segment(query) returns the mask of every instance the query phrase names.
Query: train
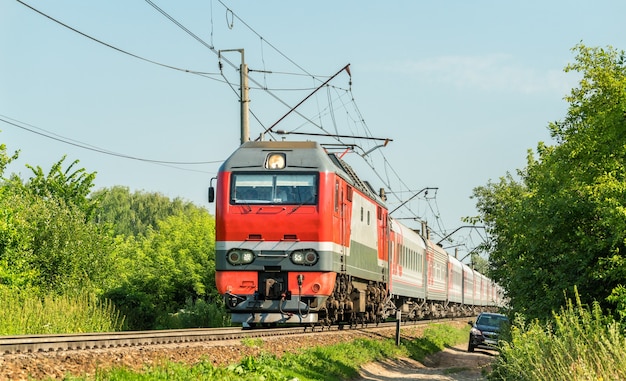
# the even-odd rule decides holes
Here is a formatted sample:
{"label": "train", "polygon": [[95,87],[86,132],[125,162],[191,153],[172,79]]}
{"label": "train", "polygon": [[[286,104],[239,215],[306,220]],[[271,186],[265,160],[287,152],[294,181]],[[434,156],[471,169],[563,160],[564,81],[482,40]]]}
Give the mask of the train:
{"label": "train", "polygon": [[390,216],[383,188],[376,192],[368,182],[360,178],[339,152],[314,141],[247,141],[235,150],[222,165],[209,187],[209,202],[215,202],[215,278],[217,290],[223,297],[232,322],[248,327],[284,325],[318,325],[378,323],[398,316],[406,320],[446,317],[471,316],[483,311],[495,310],[502,305],[502,290],[492,280],[458,260],[429,239],[427,226],[423,224],[421,230],[413,230]]}

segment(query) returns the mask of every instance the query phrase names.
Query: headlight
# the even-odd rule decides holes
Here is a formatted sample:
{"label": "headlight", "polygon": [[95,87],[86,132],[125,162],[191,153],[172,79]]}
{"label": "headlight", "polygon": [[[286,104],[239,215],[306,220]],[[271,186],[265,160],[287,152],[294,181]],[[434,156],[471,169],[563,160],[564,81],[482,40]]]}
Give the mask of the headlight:
{"label": "headlight", "polygon": [[227,261],[232,265],[241,265],[248,264],[254,261],[255,257],[254,253],[250,250],[238,249],[231,249],[227,254]]}
{"label": "headlight", "polygon": [[305,252],[305,263],[309,265],[313,265],[317,262],[319,258],[318,254],[314,249],[313,251],[312,249]]}
{"label": "headlight", "polygon": [[311,266],[316,264],[319,259],[319,255],[315,250],[311,249],[305,250],[298,250],[291,253],[291,260],[294,264],[299,265]]}
{"label": "headlight", "polygon": [[470,331],[470,335],[471,334],[475,336],[481,336],[482,334],[482,332],[476,328],[474,327],[472,327]]}
{"label": "headlight", "polygon": [[284,153],[270,153],[267,158],[266,161],[265,167],[268,169],[284,169],[286,164],[286,160],[285,155]]}

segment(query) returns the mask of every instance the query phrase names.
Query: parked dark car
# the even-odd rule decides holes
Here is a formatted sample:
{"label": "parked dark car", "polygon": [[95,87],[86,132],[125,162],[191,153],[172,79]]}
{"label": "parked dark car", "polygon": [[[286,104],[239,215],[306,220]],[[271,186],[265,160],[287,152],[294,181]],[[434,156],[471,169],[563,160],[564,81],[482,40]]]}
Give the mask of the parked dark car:
{"label": "parked dark car", "polygon": [[475,322],[471,321],[467,322],[472,326],[469,336],[468,352],[473,352],[475,348],[479,348],[495,349],[497,346],[501,332],[510,326],[509,320],[505,315],[496,313],[480,313]]}

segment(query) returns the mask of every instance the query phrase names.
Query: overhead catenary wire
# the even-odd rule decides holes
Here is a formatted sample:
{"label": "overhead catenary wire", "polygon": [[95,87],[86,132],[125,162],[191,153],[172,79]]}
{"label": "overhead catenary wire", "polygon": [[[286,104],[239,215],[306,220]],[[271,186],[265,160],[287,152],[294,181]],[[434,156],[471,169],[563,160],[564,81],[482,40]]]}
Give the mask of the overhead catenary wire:
{"label": "overhead catenary wire", "polygon": [[[92,37],[69,26],[39,11],[20,0],[16,0],[20,3],[55,22],[98,43],[122,53],[141,60],[167,68],[201,76],[221,82],[222,79],[209,76],[220,76],[220,73],[211,73],[179,68],[154,61],[129,52]],[[384,172],[380,174],[371,157],[362,157],[383,184],[390,190],[396,189],[389,176],[395,177],[399,182],[400,188],[411,189],[390,163],[384,153],[380,151],[376,153],[383,157]],[[316,81],[324,82],[320,76],[313,75],[278,49],[253,29],[220,0],[217,1],[229,11],[232,23],[236,20],[240,22],[261,39],[262,43],[272,48],[304,73],[303,76],[309,76]],[[170,21],[187,33],[205,47],[218,54],[213,45],[213,32],[211,28],[211,44],[207,43],[156,5],[153,1],[145,0],[148,4],[152,6]],[[371,132],[360,111],[350,86],[351,102],[356,119],[354,117],[354,126],[360,125],[371,137]],[[279,89],[269,89],[266,83],[262,84],[250,77],[250,81],[286,107],[290,107],[286,102],[272,92]],[[301,113],[297,111],[295,113],[313,126],[326,132],[322,125],[321,121],[315,122]],[[429,206],[436,217],[437,225],[442,223],[437,210],[439,205],[432,205],[429,201]],[[337,122],[334,108],[328,107],[329,114],[333,121],[333,125],[337,130]],[[353,115],[347,109],[347,104],[343,103],[340,106],[347,110],[346,115]],[[236,69],[238,65],[224,59],[226,63]],[[328,95],[329,104],[337,100]],[[261,125],[259,118],[251,112],[255,119]],[[280,91],[293,91],[296,89],[280,89]],[[231,84],[224,76],[224,82]],[[445,230],[441,224],[440,229]],[[121,157],[130,155],[118,155]]]}
{"label": "overhead catenary wire", "polygon": [[[377,152],[382,157],[386,176],[384,176],[379,172],[374,164],[373,159],[361,156],[370,167],[374,173],[385,186],[389,189],[395,188],[391,183],[388,170],[400,183],[402,188],[409,190],[410,188],[391,164],[383,152]],[[253,33],[277,52],[307,75],[311,75],[308,71],[299,65],[285,54],[279,50],[238,16],[237,14],[224,4],[222,0],[218,0],[230,13],[233,20],[237,19]],[[426,201],[431,212],[435,217],[435,223],[439,230],[443,232],[442,236],[446,234],[446,229],[440,216],[439,207],[435,198],[433,203],[428,198]],[[351,85],[349,91],[351,95],[351,103],[357,116],[356,119],[370,136],[372,136],[371,132],[356,102]],[[329,113],[334,120],[333,106],[328,107]],[[318,127],[327,134],[326,129],[322,128],[320,123]],[[322,82],[323,81],[313,75],[312,77]],[[395,197],[401,202],[402,200],[396,195]],[[412,212],[408,204],[405,206]],[[332,101],[329,96],[329,103]]]}
{"label": "overhead catenary wire", "polygon": [[[220,82],[231,84],[224,76],[224,80],[210,77],[211,74],[217,76],[222,73],[211,73],[188,69],[185,69],[162,63],[146,58],[117,47],[109,43],[103,41],[77,29],[37,9],[21,0],[16,0],[21,4],[52,21],[72,31],[97,43],[121,53],[152,64],[166,68],[178,71],[202,76]],[[207,44],[202,40],[165,12],[150,1],[147,2],[156,7],[164,16],[191,35],[197,40],[205,46],[214,50],[212,46]],[[138,158],[127,155],[110,152],[96,148],[92,148],[92,150],[114,155],[120,157],[125,157],[131,159],[164,164],[168,164],[168,161],[162,161]],[[88,149],[87,145],[72,143],[70,138],[65,138],[59,139],[36,131],[28,130],[34,133],[59,141],[69,144],[76,145],[82,148]],[[193,164],[188,162],[169,162],[169,164],[178,164],[182,165]],[[254,118],[262,125],[260,119],[251,111]],[[15,125],[20,128],[29,129],[23,126]],[[10,122],[3,120],[3,122],[13,124]],[[259,89],[268,89],[259,87]]]}
{"label": "overhead catenary wire", "polygon": [[43,12],[20,0],[16,0],[16,1],[37,13],[62,26],[91,40],[112,49],[137,59],[163,67],[178,71],[204,76],[211,79],[220,81],[214,78],[208,77],[210,75],[219,75],[219,73],[215,73],[203,72],[189,69],[185,69],[166,64],[161,63],[135,54],[120,48],[89,35],[64,23],[57,19]]}
{"label": "overhead catenary wire", "polygon": [[[236,19],[248,28],[252,32],[264,41],[277,52],[303,72],[315,79],[319,80],[305,69],[278,49],[252,28],[231,9],[224,4],[221,0],[218,0],[232,16],[232,22]],[[294,108],[292,108],[284,101],[278,97],[271,91],[265,89],[266,92],[282,104],[291,108],[288,113],[293,112],[303,118],[316,127],[328,134],[328,131],[321,126],[305,116]],[[352,102],[358,112],[359,117],[365,130],[371,137],[371,132],[360,112],[352,95]],[[391,189],[389,181],[385,182],[380,174],[379,174],[374,165],[366,160],[368,164],[380,180]],[[177,25],[182,25],[161,9],[156,6],[151,0],[145,0],[150,4],[156,7],[166,17]],[[436,220],[439,226],[445,233],[445,229],[442,225],[439,213],[436,213]],[[393,168],[389,166],[400,181],[407,189],[409,188],[406,184]],[[265,129],[265,133],[271,133],[272,128],[277,124],[275,124]],[[261,84],[254,79],[249,77],[250,81],[263,88]],[[226,59],[223,60],[236,69],[236,65]],[[386,167],[389,163],[386,157],[382,154]],[[212,47],[210,49],[219,56],[219,52]],[[341,142],[340,138],[334,138],[336,139]],[[209,44],[203,43],[206,47]],[[182,30],[187,30],[184,26]],[[192,37],[197,38],[193,34]],[[432,210],[432,205],[429,205]],[[352,93],[350,85],[350,92]]]}
{"label": "overhead catenary wire", "polygon": [[[138,55],[117,47],[111,44],[91,36],[77,29],[72,27],[20,0],[16,0],[21,4],[27,7],[37,13],[66,28],[87,38],[102,45],[124,54],[128,55],[137,59],[157,65],[166,68],[205,77],[212,80],[229,84],[232,89],[232,83],[223,76],[223,80],[210,77],[212,75],[218,76],[223,73],[212,73],[180,68],[170,65],[161,63]],[[147,0],[145,1],[155,8],[165,17],[190,35],[204,46],[208,48],[219,56],[219,52],[211,45],[207,43],[171,16],[161,8],[151,1]],[[273,91],[294,91],[303,89],[270,89],[266,86],[262,85],[250,77],[250,81],[257,85],[256,89],[264,90],[274,98],[287,107],[291,107],[287,103],[274,94]],[[302,117],[310,123],[316,125],[315,123],[302,114],[297,111],[295,113]],[[222,59],[232,67],[237,69],[236,65],[227,59],[222,57]],[[254,110],[249,111],[262,126],[260,119],[254,115]],[[308,76],[317,77],[310,74],[305,74]],[[296,73],[291,75],[297,75]]]}
{"label": "overhead catenary wire", "polygon": [[[233,68],[237,70],[238,66],[226,58],[217,50],[212,46],[208,44],[191,32],[186,28],[179,22],[158,6],[150,0],[145,0],[148,4],[152,6],[168,19],[188,33],[195,39],[200,41],[202,45],[206,47],[219,57],[225,62],[229,64]],[[289,109],[291,109],[291,107],[287,102],[283,100],[271,91],[267,89],[263,89],[266,93]],[[248,80],[253,83],[262,88],[262,84],[253,78],[248,75]],[[298,111],[293,111],[295,113],[303,118],[308,119],[312,124],[317,126],[316,124]],[[318,126],[320,128],[322,126]]]}
{"label": "overhead catenary wire", "polygon": [[[223,162],[223,160],[209,161],[204,161],[188,162],[150,159],[124,154],[112,151],[86,143],[71,139],[29,124],[17,120],[4,115],[0,115],[0,121],[13,126],[40,136],[73,146],[87,150],[107,155],[128,159],[156,164],[179,165],[195,165],[218,164]],[[205,171],[197,171],[204,173],[210,173]]]}
{"label": "overhead catenary wire", "polygon": [[[182,68],[156,61],[125,50],[114,45],[92,36],[69,25],[43,12],[21,0],[16,1],[37,13],[62,26],[76,33],[97,43],[121,53],[142,61],[173,70],[200,76],[219,82],[224,82],[229,83],[226,79],[222,80],[211,76],[219,77],[220,73],[216,72],[208,72],[190,69]],[[212,47],[165,12],[161,9],[156,7],[162,14],[184,30],[205,46]],[[294,91],[309,90],[313,88],[291,89],[269,89],[267,86],[259,86],[252,89],[279,91]],[[273,74],[292,75],[296,76],[303,74],[295,73],[264,71],[264,72]],[[250,69],[249,72],[261,72],[263,71]],[[155,4],[150,1],[146,0],[150,3]]]}
{"label": "overhead catenary wire", "polygon": [[268,41],[264,38],[243,20],[232,11],[229,7],[224,4],[222,0],[217,0],[226,10],[232,14],[233,18],[235,18],[239,21],[245,26],[253,33],[264,41],[273,49],[296,67],[311,77],[316,78],[315,76],[310,73],[305,69],[294,61]]}

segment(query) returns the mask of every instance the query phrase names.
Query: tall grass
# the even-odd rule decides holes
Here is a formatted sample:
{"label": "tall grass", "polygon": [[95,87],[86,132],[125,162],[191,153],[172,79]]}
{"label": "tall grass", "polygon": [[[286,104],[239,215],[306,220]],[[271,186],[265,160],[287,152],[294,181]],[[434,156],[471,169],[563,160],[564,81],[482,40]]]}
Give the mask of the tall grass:
{"label": "tall grass", "polygon": [[542,324],[535,320],[529,324],[519,317],[515,319],[511,333],[511,341],[502,345],[501,355],[497,359],[489,376],[489,380],[535,380],[566,381],[589,380],[605,381],[612,380],[626,380],[626,342],[621,325],[611,317],[604,316],[598,304],[593,304],[590,308],[582,305],[577,293],[575,305],[570,299],[559,313],[555,313],[553,322]]}
{"label": "tall grass", "polygon": [[32,293],[0,287],[0,335],[41,334],[68,333],[98,332],[116,331],[122,329],[123,319],[113,305],[107,301],[102,301],[90,293],[84,292],[74,296],[60,295],[51,295],[42,297]]}

